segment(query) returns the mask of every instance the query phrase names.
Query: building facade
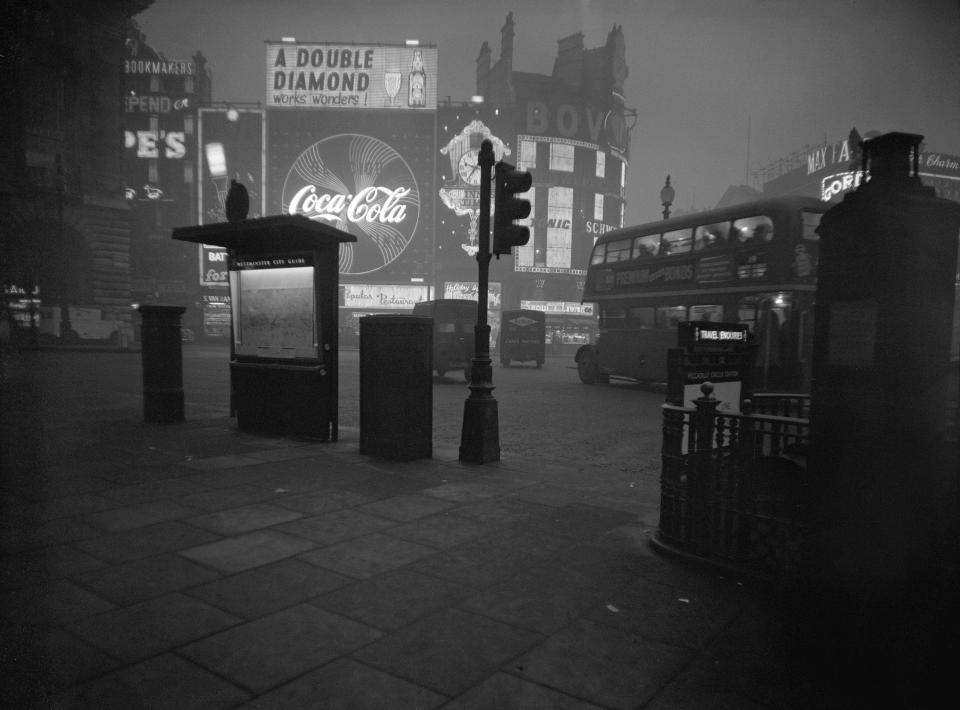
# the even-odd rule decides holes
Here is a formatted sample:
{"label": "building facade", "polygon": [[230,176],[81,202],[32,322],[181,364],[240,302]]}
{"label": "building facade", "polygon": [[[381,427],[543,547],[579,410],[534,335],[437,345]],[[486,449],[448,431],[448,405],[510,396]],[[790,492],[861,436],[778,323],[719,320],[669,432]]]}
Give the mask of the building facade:
{"label": "building facade", "polygon": [[[859,186],[862,174],[856,136],[852,133],[847,138],[814,146],[809,146],[774,163],[759,172],[764,196],[801,195],[815,197],[828,202],[840,202],[845,194]],[[938,197],[960,202],[960,156],[930,150],[922,143],[917,165],[920,178],[924,185],[933,187]],[[951,352],[954,358],[960,357],[960,257],[958,257],[955,285],[955,301]],[[880,134],[875,131],[867,131],[863,137],[869,138]]]}
{"label": "building facade", "polygon": [[37,339],[124,338],[130,335],[130,234],[129,207],[124,197],[123,144],[117,139],[124,131],[120,68],[123,64],[125,31],[129,18],[150,6],[151,0],[109,0],[99,3],[65,0],[61,2],[13,2],[5,5],[0,30],[4,50],[0,59],[0,75],[5,105],[0,117],[4,140],[0,145],[0,210],[4,216],[0,273],[4,294],[0,332],[4,337]]}
{"label": "building facade", "polygon": [[200,291],[195,247],[170,239],[172,228],[196,223],[196,192],[198,109],[212,99],[211,75],[201,52],[184,59],[169,59],[148,44],[142,33],[132,21],[125,37],[123,69],[123,136],[124,196],[130,209],[131,231],[130,255],[131,297],[135,303],[158,303],[187,306],[183,324],[194,332],[200,328]]}
{"label": "building facade", "polygon": [[[514,70],[513,59],[515,29],[511,12],[501,29],[500,54],[495,62],[487,41],[482,44],[477,60],[476,91],[483,101],[472,106],[441,106],[439,178],[448,195],[463,193],[465,198],[479,189],[460,173],[457,161],[476,151],[483,136],[491,136],[497,157],[533,174],[533,187],[523,197],[531,202],[529,243],[492,264],[490,282],[497,284],[502,309],[530,308],[547,312],[552,342],[572,346],[589,340],[594,322],[590,307],[580,302],[589,255],[597,235],[623,226],[625,177],[629,162],[629,131],[627,122],[632,111],[626,108],[623,86],[627,73],[623,29],[614,26],[602,47],[586,49],[581,32],[559,40],[552,75],[542,75]],[[462,284],[471,270],[474,214],[472,208],[459,208],[447,197],[438,211],[437,287],[439,292],[449,292],[448,283]]]}

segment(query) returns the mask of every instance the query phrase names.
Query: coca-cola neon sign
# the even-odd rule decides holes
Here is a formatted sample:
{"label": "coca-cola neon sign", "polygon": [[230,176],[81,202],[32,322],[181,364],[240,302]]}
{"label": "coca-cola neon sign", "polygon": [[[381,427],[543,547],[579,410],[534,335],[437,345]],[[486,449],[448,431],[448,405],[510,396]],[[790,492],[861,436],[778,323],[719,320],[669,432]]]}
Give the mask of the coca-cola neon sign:
{"label": "coca-cola neon sign", "polygon": [[376,138],[357,134],[339,134],[315,143],[301,153],[288,171],[282,193],[283,213],[298,214],[354,234],[358,242],[342,244],[340,248],[340,272],[344,274],[362,274],[374,272],[395,261],[411,243],[418,224],[420,207],[419,191],[412,171],[397,151]]}

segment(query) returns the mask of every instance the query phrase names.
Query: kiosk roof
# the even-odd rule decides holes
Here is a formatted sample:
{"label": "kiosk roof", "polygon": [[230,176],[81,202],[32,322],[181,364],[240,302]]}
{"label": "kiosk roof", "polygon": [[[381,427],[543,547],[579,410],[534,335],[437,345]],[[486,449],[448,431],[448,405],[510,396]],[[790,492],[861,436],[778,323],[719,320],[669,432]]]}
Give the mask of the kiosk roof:
{"label": "kiosk roof", "polygon": [[335,246],[341,243],[358,241],[354,235],[322,223],[315,222],[302,215],[278,215],[232,222],[227,222],[205,225],[174,228],[172,237],[177,240],[223,247],[244,254],[274,253],[278,251],[297,250],[308,250]]}

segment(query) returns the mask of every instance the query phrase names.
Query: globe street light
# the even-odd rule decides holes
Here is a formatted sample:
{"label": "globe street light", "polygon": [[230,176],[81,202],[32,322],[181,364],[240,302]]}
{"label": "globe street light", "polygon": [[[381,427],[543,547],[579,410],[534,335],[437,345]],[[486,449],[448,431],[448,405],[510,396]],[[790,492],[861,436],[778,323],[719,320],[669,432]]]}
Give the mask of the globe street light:
{"label": "globe street light", "polygon": [[666,178],[664,187],[660,190],[660,196],[661,202],[664,207],[663,214],[663,219],[669,219],[670,213],[670,208],[674,200],[675,195],[675,191],[671,184],[671,179],[669,174]]}

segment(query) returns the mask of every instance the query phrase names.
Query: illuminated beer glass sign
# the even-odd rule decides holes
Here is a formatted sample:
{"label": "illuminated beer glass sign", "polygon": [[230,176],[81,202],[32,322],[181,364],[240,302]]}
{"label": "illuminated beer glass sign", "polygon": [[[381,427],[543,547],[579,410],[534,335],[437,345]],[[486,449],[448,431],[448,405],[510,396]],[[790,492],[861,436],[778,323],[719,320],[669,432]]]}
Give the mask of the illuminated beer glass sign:
{"label": "illuminated beer glass sign", "polygon": [[355,134],[340,134],[318,141],[302,152],[289,169],[282,191],[283,212],[291,215],[300,214],[312,220],[322,222],[356,235],[357,243],[341,243],[339,269],[342,274],[365,274],[377,271],[395,261],[410,244],[417,229],[420,209],[419,189],[411,169],[396,150],[376,138]]}

